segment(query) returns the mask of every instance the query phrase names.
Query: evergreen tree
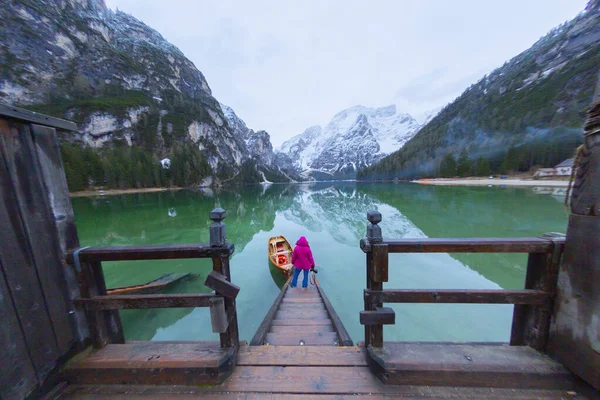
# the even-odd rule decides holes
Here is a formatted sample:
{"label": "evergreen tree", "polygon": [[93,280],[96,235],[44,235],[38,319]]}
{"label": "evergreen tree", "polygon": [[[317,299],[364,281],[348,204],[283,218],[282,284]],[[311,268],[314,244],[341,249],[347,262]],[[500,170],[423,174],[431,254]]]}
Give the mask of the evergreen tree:
{"label": "evergreen tree", "polygon": [[452,177],[456,176],[457,171],[457,167],[456,162],[454,156],[451,152],[447,152],[445,155],[440,164],[439,173],[440,177]]}
{"label": "evergreen tree", "polygon": [[471,171],[471,165],[468,156],[467,152],[464,148],[460,153],[459,158],[457,164],[457,172],[459,176],[464,177],[469,176]]}
{"label": "evergreen tree", "polygon": [[475,171],[474,171],[476,176],[487,176],[491,173],[489,160],[487,158],[479,157],[476,162],[475,165]]}

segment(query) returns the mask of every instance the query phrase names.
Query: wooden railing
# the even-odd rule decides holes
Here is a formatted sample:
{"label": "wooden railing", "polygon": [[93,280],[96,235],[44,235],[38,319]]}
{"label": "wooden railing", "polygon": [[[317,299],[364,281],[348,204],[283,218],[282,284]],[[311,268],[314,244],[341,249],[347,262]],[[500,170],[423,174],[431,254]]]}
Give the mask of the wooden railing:
{"label": "wooden railing", "polygon": [[[100,349],[109,343],[124,343],[125,340],[118,309],[129,309],[199,307],[210,307],[213,332],[220,332],[220,343],[223,348],[236,348],[240,345],[235,300],[240,288],[231,283],[229,259],[234,250],[234,246],[226,241],[224,220],[226,216],[225,210],[218,208],[210,212],[210,219],[214,222],[210,227],[210,244],[161,245],[104,247],[91,247],[75,249],[67,253],[66,261],[75,268],[78,278],[81,297],[73,302],[85,310],[88,322],[89,334],[95,347]],[[171,259],[189,259],[191,258],[212,258],[213,270],[206,279],[205,285],[216,292],[213,293],[189,294],[107,295],[102,263],[104,261],[156,260]]]}
{"label": "wooden railing", "polygon": [[[510,345],[528,345],[542,352],[546,349],[560,261],[564,249],[565,235],[555,234],[547,234],[540,238],[522,238],[400,239],[384,240],[380,228],[377,224],[381,221],[381,213],[372,210],[367,216],[369,223],[366,238],[361,241],[361,248],[366,254],[367,276],[367,287],[364,293],[364,303],[365,311],[360,312],[360,321],[365,327],[365,345],[375,347],[383,347],[383,324],[395,324],[395,313],[391,308],[383,307],[383,303],[467,303],[490,304],[515,304],[514,309]],[[438,290],[432,289],[422,290],[408,289],[410,290],[383,289],[383,283],[388,281],[388,253],[441,253],[457,252],[464,253],[529,253],[524,290]]]}

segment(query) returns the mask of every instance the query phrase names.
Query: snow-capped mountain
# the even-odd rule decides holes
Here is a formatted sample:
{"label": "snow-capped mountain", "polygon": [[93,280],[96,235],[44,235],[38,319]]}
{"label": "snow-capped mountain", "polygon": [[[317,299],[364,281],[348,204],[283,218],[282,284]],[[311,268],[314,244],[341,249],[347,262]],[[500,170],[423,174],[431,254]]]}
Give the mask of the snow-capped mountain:
{"label": "snow-capped mountain", "polygon": [[414,115],[415,120],[416,119],[420,126],[424,126],[429,123],[432,119],[440,113],[445,106],[441,106],[430,110],[427,110],[421,113],[417,114]]}
{"label": "snow-capped mountain", "polygon": [[408,114],[398,112],[395,105],[378,108],[371,108],[358,105],[337,113],[325,127],[317,126],[310,127],[300,134],[283,143],[279,151],[292,159],[299,170],[314,176],[321,172],[334,177],[353,177],[358,170],[368,166],[402,147],[417,132],[421,125],[415,118]]}

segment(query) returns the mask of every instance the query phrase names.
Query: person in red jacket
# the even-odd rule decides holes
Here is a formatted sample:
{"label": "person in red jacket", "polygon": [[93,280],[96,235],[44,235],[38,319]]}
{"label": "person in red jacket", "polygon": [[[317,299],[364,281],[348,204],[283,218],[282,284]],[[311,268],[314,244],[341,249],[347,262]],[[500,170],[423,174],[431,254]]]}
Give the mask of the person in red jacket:
{"label": "person in red jacket", "polygon": [[292,254],[292,263],[294,267],[294,273],[291,285],[293,288],[297,286],[297,282],[300,271],[304,271],[302,287],[307,289],[308,283],[308,271],[314,268],[315,264],[313,257],[312,252],[307,240],[303,235],[298,240]]}

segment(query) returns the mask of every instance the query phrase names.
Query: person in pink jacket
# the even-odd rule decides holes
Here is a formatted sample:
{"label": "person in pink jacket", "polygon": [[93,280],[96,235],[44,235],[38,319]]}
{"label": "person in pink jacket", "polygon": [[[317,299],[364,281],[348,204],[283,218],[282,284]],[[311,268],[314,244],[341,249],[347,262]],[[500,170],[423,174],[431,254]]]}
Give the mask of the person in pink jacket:
{"label": "person in pink jacket", "polygon": [[302,287],[307,289],[308,283],[308,271],[314,268],[315,264],[313,257],[312,252],[307,240],[303,235],[298,240],[292,254],[292,263],[294,267],[294,273],[291,285],[293,288],[297,286],[297,282],[300,271],[304,271],[304,274]]}

